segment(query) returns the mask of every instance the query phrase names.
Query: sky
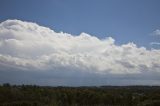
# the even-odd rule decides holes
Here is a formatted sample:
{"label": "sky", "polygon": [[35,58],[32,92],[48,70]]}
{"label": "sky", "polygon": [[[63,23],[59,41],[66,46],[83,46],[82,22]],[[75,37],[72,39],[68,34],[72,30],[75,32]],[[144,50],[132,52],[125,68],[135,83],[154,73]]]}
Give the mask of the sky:
{"label": "sky", "polygon": [[160,8],[160,0],[46,0],[42,1],[36,0],[1,0],[0,3],[0,75],[0,83],[8,82],[14,84],[27,84],[50,85],[58,86],[59,85],[71,86],[109,85],[159,85],[160,71],[160,16],[159,12]]}
{"label": "sky", "polygon": [[153,31],[160,28],[160,13],[159,15],[160,5],[159,7],[160,1],[158,0],[102,0],[47,0],[43,1],[35,0],[11,0],[13,1],[7,0],[0,0],[0,20],[1,22],[7,19],[17,19],[27,21],[35,22],[41,25],[43,25],[51,28],[58,32],[61,31],[69,33],[74,35],[78,35],[82,32],[88,33],[95,36],[99,38],[104,38],[108,36],[111,36],[118,41],[116,42],[119,44],[130,42],[135,42],[137,45],[150,47],[149,43],[155,41],[157,42],[157,39],[150,36]]}

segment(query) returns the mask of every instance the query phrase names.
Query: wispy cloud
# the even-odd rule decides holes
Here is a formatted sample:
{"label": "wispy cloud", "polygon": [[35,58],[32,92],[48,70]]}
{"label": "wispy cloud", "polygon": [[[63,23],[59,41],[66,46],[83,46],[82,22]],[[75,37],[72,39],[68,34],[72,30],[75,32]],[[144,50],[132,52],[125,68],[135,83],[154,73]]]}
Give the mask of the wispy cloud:
{"label": "wispy cloud", "polygon": [[150,45],[160,45],[160,42],[151,42]]}
{"label": "wispy cloud", "polygon": [[[89,79],[84,80],[85,84],[90,78],[95,80],[95,79],[99,78],[100,82],[105,82],[106,80],[102,78],[106,77],[111,78],[108,76],[113,75],[112,80],[115,76],[119,78],[123,77],[123,80],[127,80],[131,78],[136,75],[147,75],[149,80],[153,77],[152,73],[156,73],[160,74],[160,50],[148,50],[143,47],[138,47],[133,43],[129,43],[120,45],[116,45],[114,38],[110,37],[103,39],[99,39],[96,37],[82,32],[79,36],[74,36],[70,34],[61,32],[61,33],[54,32],[54,31],[46,27],[40,26],[38,24],[29,22],[25,22],[18,20],[8,20],[0,23],[0,66],[3,67],[3,70],[21,70],[24,72],[32,72],[49,73],[50,79],[55,79],[59,81],[66,81],[61,79],[62,75],[64,77],[70,76],[74,79],[78,78],[82,80],[84,77]],[[128,78],[124,77],[126,75],[132,75]]]}

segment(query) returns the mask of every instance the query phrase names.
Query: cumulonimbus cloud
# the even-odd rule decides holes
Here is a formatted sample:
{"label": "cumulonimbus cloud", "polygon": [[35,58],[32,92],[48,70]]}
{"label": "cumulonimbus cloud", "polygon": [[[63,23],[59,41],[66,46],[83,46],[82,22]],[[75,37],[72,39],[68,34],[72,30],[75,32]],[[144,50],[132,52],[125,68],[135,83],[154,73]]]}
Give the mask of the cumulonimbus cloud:
{"label": "cumulonimbus cloud", "polygon": [[58,33],[46,27],[40,26],[38,24],[30,22],[26,22],[18,20],[6,20],[0,24],[0,65],[3,69],[8,68],[13,68],[18,70],[33,71],[31,70],[38,71],[48,71],[48,70],[52,71],[57,70],[59,71],[67,69],[65,72],[67,73],[71,70],[77,70],[82,72],[107,75],[108,74],[117,75],[132,74],[155,73],[160,73],[160,50],[149,50],[144,47],[137,47],[135,43],[130,42],[126,44],[118,45],[115,44],[115,40],[111,37],[103,38],[105,39],[100,39],[96,37],[85,33],[81,33],[81,34],[77,36],[62,32]]}

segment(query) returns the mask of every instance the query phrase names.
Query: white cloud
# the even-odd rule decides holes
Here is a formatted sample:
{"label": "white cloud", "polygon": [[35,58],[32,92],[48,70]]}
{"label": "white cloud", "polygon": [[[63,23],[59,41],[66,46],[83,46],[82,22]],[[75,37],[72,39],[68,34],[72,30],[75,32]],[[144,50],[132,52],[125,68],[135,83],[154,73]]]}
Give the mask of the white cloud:
{"label": "white cloud", "polygon": [[[156,39],[159,39],[160,35],[160,30],[158,28],[157,30],[153,31],[152,35],[158,38]],[[150,42],[151,47],[152,46],[159,46],[160,44],[160,42],[154,41],[156,42]],[[154,47],[154,48],[155,48],[156,47]]]}
{"label": "white cloud", "polygon": [[19,20],[8,20],[0,23],[0,65],[3,69],[7,68],[13,68],[19,70],[31,71],[33,70],[41,72],[46,72],[50,71],[51,73],[53,70],[55,75],[55,70],[59,73],[63,72],[63,74],[69,74],[74,73],[74,76],[79,76],[78,72],[79,73],[87,73],[107,76],[112,74],[117,76],[128,75],[133,75],[138,74],[142,75],[148,73],[156,73],[160,74],[160,50],[148,50],[143,47],[137,47],[135,43],[131,43],[120,45],[116,45],[114,42],[116,41],[111,37],[109,37],[104,39],[100,39],[94,36],[84,33],[82,33],[78,36],[74,36],[70,34],[61,32],[62,33],[57,33],[50,29],[42,26],[40,26],[35,23],[28,22],[24,22]]}
{"label": "white cloud", "polygon": [[151,42],[150,45],[160,45],[160,42]]}
{"label": "white cloud", "polygon": [[153,31],[152,35],[156,36],[160,36],[160,30],[158,29],[154,31]]}

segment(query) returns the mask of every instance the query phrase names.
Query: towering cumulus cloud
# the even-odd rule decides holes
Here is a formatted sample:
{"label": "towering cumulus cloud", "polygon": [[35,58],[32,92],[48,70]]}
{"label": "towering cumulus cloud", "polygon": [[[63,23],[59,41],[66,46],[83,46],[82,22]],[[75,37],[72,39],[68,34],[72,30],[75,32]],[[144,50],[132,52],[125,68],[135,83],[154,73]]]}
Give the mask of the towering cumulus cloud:
{"label": "towering cumulus cloud", "polygon": [[[112,37],[108,37],[104,39],[99,39],[96,37],[82,32],[79,36],[75,36],[62,32],[58,33],[46,27],[40,26],[35,23],[28,22],[24,22],[19,20],[8,20],[0,23],[0,67],[1,75],[0,82],[9,81],[17,82],[20,80],[20,76],[26,76],[22,73],[29,73],[27,78],[22,78],[25,82],[28,78],[32,79],[32,83],[36,82],[36,78],[40,82],[52,84],[69,84],[76,85],[78,83],[84,85],[91,84],[118,84],[116,83],[129,84],[132,80],[132,84],[159,84],[160,66],[160,50],[148,50],[144,47],[137,47],[135,43],[130,43],[121,45],[117,45],[114,43],[115,41]],[[41,75],[37,74],[41,72]],[[18,75],[19,79],[16,79]]]}

